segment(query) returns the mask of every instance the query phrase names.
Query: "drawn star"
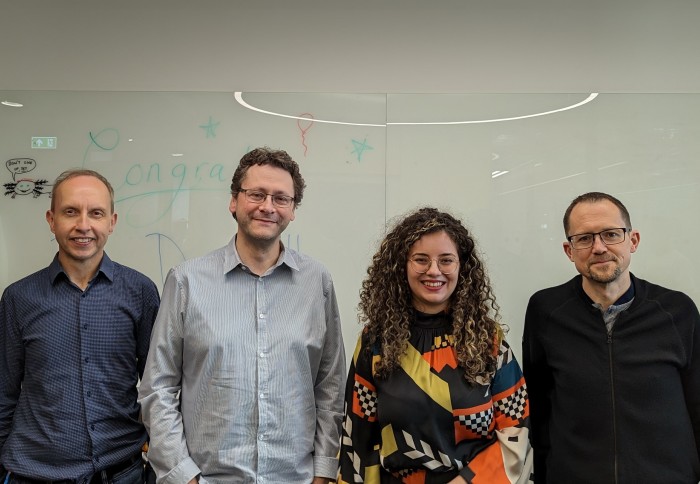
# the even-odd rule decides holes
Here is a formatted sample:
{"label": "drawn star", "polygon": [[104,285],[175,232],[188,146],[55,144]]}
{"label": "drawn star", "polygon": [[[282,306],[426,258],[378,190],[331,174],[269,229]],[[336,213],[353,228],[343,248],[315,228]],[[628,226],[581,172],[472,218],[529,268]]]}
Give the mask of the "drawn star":
{"label": "drawn star", "polygon": [[365,139],[361,142],[357,140],[353,139],[351,141],[354,147],[351,153],[356,153],[358,162],[360,161],[364,151],[373,149],[373,147],[368,145],[365,136]]}
{"label": "drawn star", "polygon": [[199,125],[200,128],[204,129],[206,134],[206,138],[212,138],[216,137],[216,133],[215,131],[218,127],[220,123],[221,122],[216,122],[214,123],[212,118],[210,115],[209,118],[208,123],[203,125]]}

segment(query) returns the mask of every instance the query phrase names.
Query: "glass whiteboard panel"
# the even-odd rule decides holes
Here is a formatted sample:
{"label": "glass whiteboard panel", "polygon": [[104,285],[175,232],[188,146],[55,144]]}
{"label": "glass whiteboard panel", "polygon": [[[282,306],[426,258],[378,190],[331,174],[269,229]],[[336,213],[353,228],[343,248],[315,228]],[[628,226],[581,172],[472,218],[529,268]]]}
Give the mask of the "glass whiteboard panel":
{"label": "glass whiteboard panel", "polygon": [[361,280],[389,221],[408,210],[428,204],[460,215],[473,231],[486,262],[514,351],[519,356],[522,321],[528,298],[535,290],[564,282],[576,273],[561,249],[564,236],[561,219],[570,200],[585,191],[608,191],[625,202],[643,239],[630,267],[638,276],[685,292],[700,301],[700,262],[691,257],[700,198],[700,94],[400,94],[160,92],[66,92],[17,91],[0,93],[2,99],[24,103],[20,109],[0,105],[0,128],[4,194],[0,201],[0,288],[47,265],[58,248],[44,220],[52,180],[67,167],[87,167],[101,172],[115,185],[118,222],[106,250],[116,260],[144,272],[161,286],[169,268],[188,258],[199,256],[227,243],[237,228],[228,210],[230,178],[242,154],[260,145],[284,149],[299,163],[308,187],[296,218],[283,235],[283,243],[323,261],[334,275],[343,321],[346,350],[350,358],[358,332],[356,309]]}

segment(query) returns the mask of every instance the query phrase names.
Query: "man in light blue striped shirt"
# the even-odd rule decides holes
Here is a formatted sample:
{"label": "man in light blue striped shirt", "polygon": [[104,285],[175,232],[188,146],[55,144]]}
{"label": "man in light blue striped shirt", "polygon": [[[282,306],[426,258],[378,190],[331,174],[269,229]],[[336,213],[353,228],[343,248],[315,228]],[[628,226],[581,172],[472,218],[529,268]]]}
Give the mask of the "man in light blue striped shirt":
{"label": "man in light blue striped shirt", "polygon": [[160,483],[325,483],[336,476],[343,389],[346,370],[339,313],[331,275],[322,264],[283,245],[280,239],[302,199],[305,184],[297,165],[286,152],[259,148],[244,155],[232,179],[230,210],[238,224],[237,233],[228,245],[202,257],[185,262],[169,272],[163,291],[162,301],[153,332],[149,356],[139,394],[144,422],[150,434],[149,458]]}

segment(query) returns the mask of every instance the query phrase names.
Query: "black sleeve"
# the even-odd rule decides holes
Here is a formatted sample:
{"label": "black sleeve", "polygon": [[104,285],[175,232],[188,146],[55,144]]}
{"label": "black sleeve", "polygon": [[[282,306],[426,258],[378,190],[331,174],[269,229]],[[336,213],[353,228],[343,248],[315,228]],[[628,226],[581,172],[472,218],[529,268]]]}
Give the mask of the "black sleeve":
{"label": "black sleeve", "polygon": [[683,315],[678,317],[689,318],[690,324],[687,342],[687,353],[689,357],[688,365],[684,369],[682,373],[682,380],[684,391],[684,396],[693,427],[698,458],[700,459],[700,315],[697,308],[692,300],[686,296],[685,298],[687,302],[679,307],[684,307]]}
{"label": "black sleeve", "polygon": [[551,370],[548,365],[545,350],[542,343],[543,329],[545,325],[544,312],[534,295],[530,300],[526,311],[523,338],[523,371],[527,386],[530,403],[530,423],[531,427],[530,438],[534,454],[534,483],[546,483],[546,462],[550,447],[549,437],[550,397],[553,384]]}

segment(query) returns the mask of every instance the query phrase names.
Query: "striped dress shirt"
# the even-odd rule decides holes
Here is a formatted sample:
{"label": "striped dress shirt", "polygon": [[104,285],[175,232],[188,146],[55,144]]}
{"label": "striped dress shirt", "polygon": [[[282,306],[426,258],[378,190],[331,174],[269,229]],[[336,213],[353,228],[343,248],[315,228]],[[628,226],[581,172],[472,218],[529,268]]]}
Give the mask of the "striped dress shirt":
{"label": "striped dress shirt", "polygon": [[335,292],[330,274],[318,261],[284,247],[276,265],[260,277],[253,273],[240,261],[233,238],[228,245],[200,258],[187,261],[170,271],[166,280],[140,394],[143,416],[151,438],[149,457],[161,483],[182,484],[201,473],[200,483],[309,483],[314,476],[334,477],[336,473],[340,422],[343,404],[342,393],[345,377],[345,356]]}

